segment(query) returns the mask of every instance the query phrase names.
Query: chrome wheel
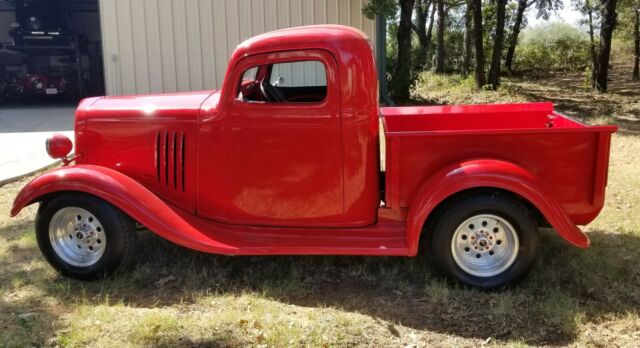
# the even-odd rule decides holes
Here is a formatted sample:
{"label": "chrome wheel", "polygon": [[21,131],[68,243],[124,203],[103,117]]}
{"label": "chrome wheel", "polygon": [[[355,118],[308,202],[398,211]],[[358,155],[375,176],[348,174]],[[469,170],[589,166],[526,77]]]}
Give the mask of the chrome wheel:
{"label": "chrome wheel", "polygon": [[66,207],[57,211],[53,216],[49,225],[49,239],[52,247],[56,254],[65,262],[73,266],[80,267],[88,267],[98,262],[104,253],[107,240],[102,226],[99,220],[92,214],[86,210],[78,207]]}
{"label": "chrome wheel", "polygon": [[471,217],[458,226],[451,241],[451,248],[453,257],[457,265],[464,271],[472,275],[480,277],[490,277],[502,273],[512,265],[518,255],[519,241],[516,231],[510,223],[499,216],[488,214],[484,214]]}

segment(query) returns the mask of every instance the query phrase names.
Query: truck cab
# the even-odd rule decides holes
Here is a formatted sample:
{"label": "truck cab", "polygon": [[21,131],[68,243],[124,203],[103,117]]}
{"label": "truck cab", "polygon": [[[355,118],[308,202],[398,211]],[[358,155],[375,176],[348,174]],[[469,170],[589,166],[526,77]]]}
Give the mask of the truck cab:
{"label": "truck cab", "polygon": [[46,147],[53,157],[62,158],[66,164],[31,181],[15,199],[12,216],[31,203],[41,203],[35,230],[44,256],[61,273],[87,280],[122,269],[129,260],[137,224],[177,244],[199,251],[231,255],[307,254],[415,256],[420,252],[430,253],[436,267],[449,276],[476,287],[493,288],[517,282],[532,269],[538,247],[538,226],[551,226],[571,244],[585,249],[590,240],[576,225],[593,221],[604,204],[610,138],[615,126],[592,127],[557,113],[549,103],[444,106],[380,107],[372,44],[361,31],[343,26],[329,25],[286,29],[260,35],[241,43],[231,57],[221,90],[169,94],[89,98],[81,101],[76,114],[76,148],[74,157],[68,157],[68,140],[55,136]]}

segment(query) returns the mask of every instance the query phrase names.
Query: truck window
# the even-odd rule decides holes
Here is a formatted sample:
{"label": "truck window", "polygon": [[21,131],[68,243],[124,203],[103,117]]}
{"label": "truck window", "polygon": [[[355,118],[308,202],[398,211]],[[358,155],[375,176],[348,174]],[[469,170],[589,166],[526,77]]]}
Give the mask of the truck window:
{"label": "truck window", "polygon": [[256,76],[258,68],[259,67],[254,67],[245,71],[242,78],[242,82],[251,81],[255,81]]}
{"label": "truck window", "polygon": [[[238,98],[246,102],[283,103],[305,103],[320,102],[324,100],[327,94],[327,83],[326,70],[324,64],[319,61],[298,61],[294,62],[287,62],[268,65],[266,73],[260,81],[256,81],[256,71],[251,72],[255,67],[249,69],[244,73],[238,94]],[[259,88],[252,89],[246,88],[248,80],[257,82]]]}

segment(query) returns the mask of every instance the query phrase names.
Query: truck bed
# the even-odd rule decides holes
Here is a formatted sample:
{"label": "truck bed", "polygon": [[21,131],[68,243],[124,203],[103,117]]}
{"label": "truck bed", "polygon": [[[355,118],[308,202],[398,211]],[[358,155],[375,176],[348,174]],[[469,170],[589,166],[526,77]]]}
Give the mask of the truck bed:
{"label": "truck bed", "polygon": [[381,108],[386,144],[386,181],[385,200],[388,207],[408,207],[419,185],[441,168],[452,164],[474,159],[497,159],[511,162],[521,166],[544,181],[576,224],[586,224],[593,220],[603,206],[611,134],[617,130],[616,126],[590,126],[554,111],[552,103],[529,103],[525,104],[394,107]]}

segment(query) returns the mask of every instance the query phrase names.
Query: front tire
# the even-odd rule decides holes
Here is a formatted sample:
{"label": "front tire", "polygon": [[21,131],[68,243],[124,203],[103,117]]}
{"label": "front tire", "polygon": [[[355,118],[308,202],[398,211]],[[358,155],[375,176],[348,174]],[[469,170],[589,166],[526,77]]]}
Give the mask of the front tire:
{"label": "front tire", "polygon": [[439,216],[430,235],[429,250],[434,264],[439,271],[470,286],[486,289],[491,289],[517,283],[529,273],[535,262],[539,241],[537,227],[525,208],[519,201],[506,196],[495,194],[484,194],[465,198],[449,206]]}
{"label": "front tire", "polygon": [[136,237],[136,230],[134,221],[112,205],[96,197],[79,193],[70,193],[61,195],[46,203],[41,204],[36,217],[36,237],[41,251],[49,263],[62,274],[83,280],[91,280],[107,276],[129,264],[133,256]]}

